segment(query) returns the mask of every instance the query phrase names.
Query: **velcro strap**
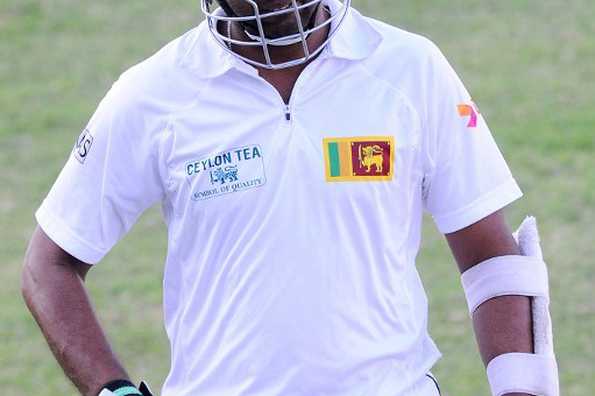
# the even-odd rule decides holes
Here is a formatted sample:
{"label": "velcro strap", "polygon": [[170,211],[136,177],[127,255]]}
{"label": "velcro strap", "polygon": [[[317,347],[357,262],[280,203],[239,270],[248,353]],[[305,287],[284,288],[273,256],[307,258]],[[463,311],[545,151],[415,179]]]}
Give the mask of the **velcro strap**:
{"label": "velcro strap", "polygon": [[471,314],[484,302],[492,298],[507,295],[518,295],[534,297],[543,297],[549,300],[548,275],[546,266],[543,260],[527,256],[513,255],[496,257],[486,260],[472,267],[463,273],[461,278],[467,301],[469,310]]}
{"label": "velcro strap", "polygon": [[500,355],[490,361],[487,368],[487,374],[493,396],[501,396],[510,393],[523,393],[541,396],[559,396],[559,391],[558,370],[556,361],[554,355],[543,355],[524,353],[509,353]]}

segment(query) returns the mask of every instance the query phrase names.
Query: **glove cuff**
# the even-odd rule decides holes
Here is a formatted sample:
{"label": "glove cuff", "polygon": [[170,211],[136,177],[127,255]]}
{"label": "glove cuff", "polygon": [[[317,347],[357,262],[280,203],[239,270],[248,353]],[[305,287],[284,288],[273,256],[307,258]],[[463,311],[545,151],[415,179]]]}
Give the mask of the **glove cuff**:
{"label": "glove cuff", "polygon": [[[122,379],[111,381],[102,386],[102,390],[98,396],[102,396],[102,394],[112,394],[116,396],[143,396],[142,394],[134,384],[128,380]],[[108,392],[103,392],[107,390]]]}

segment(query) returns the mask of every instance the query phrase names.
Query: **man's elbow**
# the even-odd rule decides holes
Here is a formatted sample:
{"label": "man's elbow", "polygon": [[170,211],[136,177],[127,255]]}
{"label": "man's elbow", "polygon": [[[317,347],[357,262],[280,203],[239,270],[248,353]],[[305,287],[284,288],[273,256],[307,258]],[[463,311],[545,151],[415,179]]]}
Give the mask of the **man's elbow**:
{"label": "man's elbow", "polygon": [[43,288],[45,284],[59,283],[66,280],[76,279],[78,281],[84,281],[91,266],[77,259],[68,253],[46,235],[39,225],[35,230],[31,238],[24,260],[21,279],[21,292],[26,301],[36,292]]}
{"label": "man's elbow", "polygon": [[21,290],[21,294],[28,308],[31,309],[34,303],[34,292],[39,289],[39,279],[37,275],[37,269],[39,266],[36,262],[38,255],[34,252],[37,248],[33,237],[30,242],[26,253],[24,259],[21,274],[21,282],[20,286]]}
{"label": "man's elbow", "polygon": [[33,311],[35,303],[35,295],[43,291],[45,284],[57,280],[56,277],[59,277],[63,271],[64,265],[55,265],[64,260],[57,253],[57,247],[47,236],[39,226],[33,231],[24,259],[21,274],[21,293],[28,308]]}

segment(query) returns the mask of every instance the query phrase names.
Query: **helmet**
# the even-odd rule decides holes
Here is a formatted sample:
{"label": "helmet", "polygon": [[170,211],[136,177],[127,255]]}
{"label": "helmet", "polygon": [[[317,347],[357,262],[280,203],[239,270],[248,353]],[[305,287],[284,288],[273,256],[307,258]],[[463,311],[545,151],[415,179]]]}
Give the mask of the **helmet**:
{"label": "helmet", "polygon": [[[332,13],[328,19],[317,25],[313,16],[306,25],[302,21],[300,11],[306,8],[320,6],[324,0],[303,0],[298,5],[298,0],[292,0],[287,7],[270,11],[262,12],[255,0],[244,0],[253,10],[252,15],[242,16],[236,15],[226,0],[216,0],[221,8],[214,8],[214,0],[201,0],[201,8],[206,17],[209,30],[219,45],[228,52],[250,64],[268,69],[282,69],[305,63],[320,53],[330,41],[339,28],[345,17],[351,4],[351,0],[341,0],[342,6]],[[265,35],[262,19],[289,13],[294,13],[298,29],[297,33],[279,37],[270,38]],[[274,63],[271,58],[268,46],[284,46],[293,45],[300,43],[303,48],[303,56],[280,63]],[[243,29],[249,40],[239,40],[231,38],[230,34],[224,35],[216,28],[219,21],[230,23],[237,22]],[[231,48],[231,44],[241,46],[261,47],[263,54],[264,62],[259,62],[236,53]],[[310,51],[306,41],[310,34],[324,28],[330,24],[330,30],[326,39],[316,50]]]}

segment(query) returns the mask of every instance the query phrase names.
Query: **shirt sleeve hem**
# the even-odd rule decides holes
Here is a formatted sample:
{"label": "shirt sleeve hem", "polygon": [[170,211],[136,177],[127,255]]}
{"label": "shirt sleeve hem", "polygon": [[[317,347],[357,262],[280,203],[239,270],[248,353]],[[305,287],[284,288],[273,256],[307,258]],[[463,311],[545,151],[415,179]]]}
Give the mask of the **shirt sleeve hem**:
{"label": "shirt sleeve hem", "polygon": [[100,261],[104,257],[107,252],[97,249],[90,243],[79,236],[66,224],[46,208],[45,203],[35,212],[35,217],[39,225],[49,238],[69,254],[81,261],[88,264],[93,265]]}
{"label": "shirt sleeve hem", "polygon": [[463,207],[455,210],[443,215],[434,215],[434,220],[440,232],[444,234],[455,232],[471,225],[513,202],[523,196],[523,194],[515,180],[512,177],[491,191]]}

